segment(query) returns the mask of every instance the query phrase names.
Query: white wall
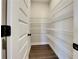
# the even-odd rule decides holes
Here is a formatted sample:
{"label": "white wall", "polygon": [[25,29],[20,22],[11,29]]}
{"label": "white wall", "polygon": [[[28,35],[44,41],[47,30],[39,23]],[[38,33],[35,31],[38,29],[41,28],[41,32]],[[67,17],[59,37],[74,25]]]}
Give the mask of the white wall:
{"label": "white wall", "polygon": [[72,0],[51,0],[49,7],[50,7],[49,16],[48,22],[49,22],[47,26],[47,35],[49,42],[49,44],[53,49],[57,55],[58,55],[59,59],[73,59],[73,55],[72,57],[73,53],[72,55],[73,49],[72,50],[73,36],[73,4]]}
{"label": "white wall", "polygon": [[43,44],[47,43],[47,40],[45,34],[46,33],[45,28],[45,23],[48,17],[48,3],[40,2],[32,2],[31,7],[32,5],[31,12],[31,26],[32,40],[32,44],[38,44],[42,43]]}

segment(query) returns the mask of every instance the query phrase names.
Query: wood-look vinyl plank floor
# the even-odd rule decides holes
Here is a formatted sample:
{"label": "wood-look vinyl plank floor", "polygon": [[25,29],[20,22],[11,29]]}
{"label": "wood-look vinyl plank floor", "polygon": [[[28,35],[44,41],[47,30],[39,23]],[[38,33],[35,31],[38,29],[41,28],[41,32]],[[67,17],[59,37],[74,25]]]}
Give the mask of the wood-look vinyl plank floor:
{"label": "wood-look vinyl plank floor", "polygon": [[49,45],[34,45],[31,47],[30,56],[29,54],[29,59],[58,59],[57,55],[56,55],[52,49],[51,49]]}

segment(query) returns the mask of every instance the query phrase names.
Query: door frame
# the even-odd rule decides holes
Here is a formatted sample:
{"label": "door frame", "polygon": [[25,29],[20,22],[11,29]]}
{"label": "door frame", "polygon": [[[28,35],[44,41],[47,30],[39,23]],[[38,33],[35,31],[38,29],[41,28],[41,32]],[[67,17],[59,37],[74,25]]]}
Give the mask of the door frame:
{"label": "door frame", "polygon": [[[1,0],[2,5],[1,3],[2,9],[1,7],[2,11],[1,13],[2,17],[1,20],[2,18],[1,25],[7,25],[7,0]],[[2,47],[1,45],[2,53],[2,58],[7,59],[7,37],[1,37]],[[3,45],[4,43],[6,48],[4,49],[3,50]],[[3,42],[4,39],[5,42]],[[5,43],[6,43],[6,44],[5,45]]]}

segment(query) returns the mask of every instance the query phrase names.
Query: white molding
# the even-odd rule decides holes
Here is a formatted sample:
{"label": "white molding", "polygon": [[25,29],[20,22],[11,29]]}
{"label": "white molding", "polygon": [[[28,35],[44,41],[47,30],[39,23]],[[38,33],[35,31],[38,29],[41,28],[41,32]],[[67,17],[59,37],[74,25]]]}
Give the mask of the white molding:
{"label": "white molding", "polygon": [[48,42],[34,42],[30,45],[41,45],[48,44]]}
{"label": "white molding", "polygon": [[52,43],[48,43],[51,48],[55,53],[59,59],[60,59],[60,57],[58,53],[51,44]]}

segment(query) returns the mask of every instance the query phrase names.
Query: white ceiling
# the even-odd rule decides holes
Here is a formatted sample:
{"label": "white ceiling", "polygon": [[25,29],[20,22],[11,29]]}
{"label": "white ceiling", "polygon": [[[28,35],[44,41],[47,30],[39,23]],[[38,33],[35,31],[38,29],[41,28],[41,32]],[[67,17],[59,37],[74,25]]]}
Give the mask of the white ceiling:
{"label": "white ceiling", "polygon": [[32,0],[32,2],[49,2],[51,0]]}

